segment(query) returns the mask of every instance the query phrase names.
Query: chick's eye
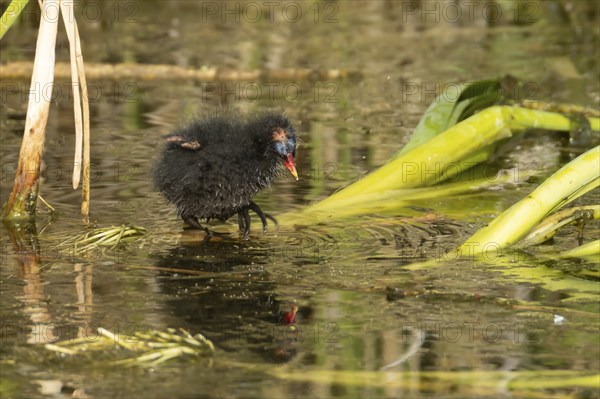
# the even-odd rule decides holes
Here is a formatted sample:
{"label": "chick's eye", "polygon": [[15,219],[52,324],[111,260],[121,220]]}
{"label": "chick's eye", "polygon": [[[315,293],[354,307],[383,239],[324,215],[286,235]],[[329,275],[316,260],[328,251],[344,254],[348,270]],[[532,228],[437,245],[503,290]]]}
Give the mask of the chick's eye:
{"label": "chick's eye", "polygon": [[290,151],[290,152],[294,153],[295,151],[295,142],[291,140],[288,140],[288,147]]}

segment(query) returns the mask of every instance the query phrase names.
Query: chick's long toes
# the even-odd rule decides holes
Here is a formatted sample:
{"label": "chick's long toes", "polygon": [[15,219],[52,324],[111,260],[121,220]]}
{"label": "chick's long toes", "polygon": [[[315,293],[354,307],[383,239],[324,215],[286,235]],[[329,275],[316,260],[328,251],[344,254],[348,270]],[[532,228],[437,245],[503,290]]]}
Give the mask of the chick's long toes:
{"label": "chick's long toes", "polygon": [[253,210],[259,217],[261,221],[263,228],[263,233],[264,235],[267,231],[267,219],[268,215],[266,215],[256,203],[252,201],[249,205],[249,209]]}
{"label": "chick's long toes", "polygon": [[212,238],[213,234],[208,228],[204,228],[205,233],[206,233],[205,237],[203,241],[203,244],[207,244],[210,240]]}
{"label": "chick's long toes", "polygon": [[245,227],[243,236],[243,240],[247,240],[249,239],[250,227],[251,221],[248,208],[244,208],[243,211],[243,218],[245,223]]}

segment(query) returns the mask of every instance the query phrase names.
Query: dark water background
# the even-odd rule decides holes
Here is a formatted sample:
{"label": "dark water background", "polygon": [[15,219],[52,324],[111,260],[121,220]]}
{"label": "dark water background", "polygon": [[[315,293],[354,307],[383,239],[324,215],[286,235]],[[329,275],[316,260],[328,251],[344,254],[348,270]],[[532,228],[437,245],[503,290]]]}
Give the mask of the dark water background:
{"label": "dark water background", "polygon": [[[510,376],[490,389],[474,375],[470,384],[431,383],[427,371],[562,370],[599,371],[598,295],[574,299],[573,293],[513,278],[502,265],[449,261],[440,268],[405,270],[407,264],[441,256],[536,186],[540,179],[521,179],[485,192],[418,202],[394,212],[304,228],[287,227],[261,235],[256,228],[247,243],[236,235],[201,246],[203,233],[184,229],[174,210],[153,191],[149,173],[162,136],[188,118],[226,106],[249,112],[274,109],[286,112],[297,126],[302,142],[298,155],[300,182],[286,176],[256,198],[263,209],[275,215],[307,206],[380,165],[404,143],[427,107],[444,86],[512,73],[523,81],[529,98],[599,107],[597,5],[592,2],[570,14],[562,2],[515,1],[427,2],[416,1],[317,2],[309,1],[262,2],[130,1],[77,2],[76,13],[86,62],[164,64],[198,68],[215,66],[242,70],[296,68],[345,69],[362,72],[362,80],[261,82],[212,82],[125,80],[88,80],[92,102],[92,222],[99,227],[129,223],[147,228],[148,237],[119,250],[79,255],[57,244],[84,230],[79,215],[80,191],[71,190],[70,176],[74,139],[72,100],[68,82],[57,82],[47,130],[41,195],[59,211],[53,220],[43,205],[39,206],[37,249],[39,257],[17,253],[3,226],[0,280],[2,397],[390,397],[598,397],[598,390],[577,388],[510,391]],[[90,334],[99,326],[126,334],[150,329],[183,328],[206,335],[217,346],[216,363],[175,361],[151,370],[122,369],[89,358],[67,359],[45,351],[39,344]],[[528,135],[512,153],[496,161],[492,167],[512,173],[527,166],[546,176],[582,152],[557,133],[538,132]],[[3,80],[1,107],[2,203],[10,193],[25,118],[29,81]],[[316,371],[377,371],[409,353],[414,355],[388,371],[407,372],[402,388],[363,384],[326,377],[320,382],[285,381],[252,369],[230,366],[235,362],[280,368],[298,375]],[[2,40],[1,63],[33,59],[37,25],[34,1],[22,19]],[[562,232],[553,247],[536,249],[551,256],[528,259],[519,263],[562,271],[566,276],[598,266],[584,262],[552,261],[552,250],[576,246],[575,228]],[[295,303],[299,308],[294,334],[280,319]],[[68,43],[61,25],[57,45],[57,60],[68,61]],[[598,223],[586,227],[586,242],[598,236]],[[597,203],[597,193],[583,203]]]}

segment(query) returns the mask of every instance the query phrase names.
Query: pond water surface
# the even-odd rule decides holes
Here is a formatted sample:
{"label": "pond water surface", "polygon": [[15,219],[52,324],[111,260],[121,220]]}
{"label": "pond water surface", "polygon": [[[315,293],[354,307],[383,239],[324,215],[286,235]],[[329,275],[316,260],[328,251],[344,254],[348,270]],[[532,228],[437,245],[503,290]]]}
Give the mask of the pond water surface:
{"label": "pond water surface", "polygon": [[[247,112],[283,110],[295,123],[302,141],[298,153],[299,182],[286,175],[255,198],[262,208],[275,216],[307,206],[375,169],[404,144],[423,113],[444,86],[512,74],[527,83],[527,97],[599,107],[597,35],[578,32],[559,2],[475,1],[458,9],[455,2],[414,1],[346,2],[206,2],[184,1],[134,2],[79,2],[76,7],[85,62],[163,64],[197,68],[216,67],[242,70],[300,68],[345,69],[362,74],[353,79],[215,82],[91,79],[92,177],[91,221],[95,227],[129,224],[147,228],[148,235],[119,249],[79,254],[59,243],[85,230],[79,215],[80,191],[73,191],[69,178],[74,144],[72,102],[68,82],[57,82],[46,134],[42,196],[58,211],[54,216],[40,203],[36,232],[19,247],[2,226],[0,288],[2,397],[278,397],[535,398],[600,397],[589,382],[564,382],[573,377],[597,376],[599,367],[597,263],[552,260],[552,252],[577,245],[576,228],[567,229],[551,244],[513,258],[484,262],[449,259],[438,267],[412,268],[408,265],[441,256],[534,188],[545,177],[582,152],[556,133],[538,132],[527,135],[511,153],[495,161],[491,168],[511,173],[527,166],[539,175],[465,195],[417,201],[397,210],[309,226],[282,225],[262,235],[255,227],[248,242],[234,232],[234,221],[214,228],[232,233],[203,245],[203,233],[185,228],[174,209],[153,190],[150,171],[160,148],[160,138],[186,119],[226,106]],[[95,338],[97,326],[128,336],[138,331],[180,328],[207,336],[217,348],[212,359],[174,360],[149,369],[112,366],[119,353],[59,357],[41,344],[88,335]],[[23,130],[29,81],[3,80],[1,109],[2,203],[10,193]],[[32,11],[2,39],[1,63],[33,60],[38,22]],[[57,44],[57,60],[68,61],[68,44],[62,26]],[[592,289],[584,295],[552,283],[557,277]],[[598,223],[585,226],[584,242],[598,238]],[[597,191],[581,203],[598,203]],[[590,19],[598,18],[597,7],[589,6]],[[297,306],[294,323],[285,317]]]}

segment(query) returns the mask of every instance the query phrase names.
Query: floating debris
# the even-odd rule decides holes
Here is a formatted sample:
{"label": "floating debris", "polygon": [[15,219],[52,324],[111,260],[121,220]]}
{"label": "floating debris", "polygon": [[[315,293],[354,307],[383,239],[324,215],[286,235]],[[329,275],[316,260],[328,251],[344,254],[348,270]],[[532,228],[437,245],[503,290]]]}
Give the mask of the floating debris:
{"label": "floating debris", "polygon": [[136,237],[142,236],[146,234],[146,229],[142,227],[136,226],[121,225],[120,227],[113,226],[106,228],[97,228],[71,238],[64,241],[61,245],[71,245],[75,247],[75,252],[82,252],[100,247],[115,249],[126,240]]}
{"label": "floating debris", "polygon": [[566,318],[563,316],[555,314],[554,317],[554,324],[557,325],[562,325],[566,322]]}
{"label": "floating debris", "polygon": [[133,353],[142,353],[139,355],[112,362],[116,365],[150,367],[156,366],[168,360],[185,356],[198,356],[204,354],[211,354],[215,352],[214,344],[201,334],[192,335],[184,329],[177,330],[170,328],[165,332],[156,330],[144,332],[137,332],[132,335],[117,335],[106,329],[99,327],[97,331],[99,335],[98,339],[91,340],[87,337],[64,341],[54,344],[46,344],[45,349],[73,356],[93,351],[107,351],[116,345]]}

